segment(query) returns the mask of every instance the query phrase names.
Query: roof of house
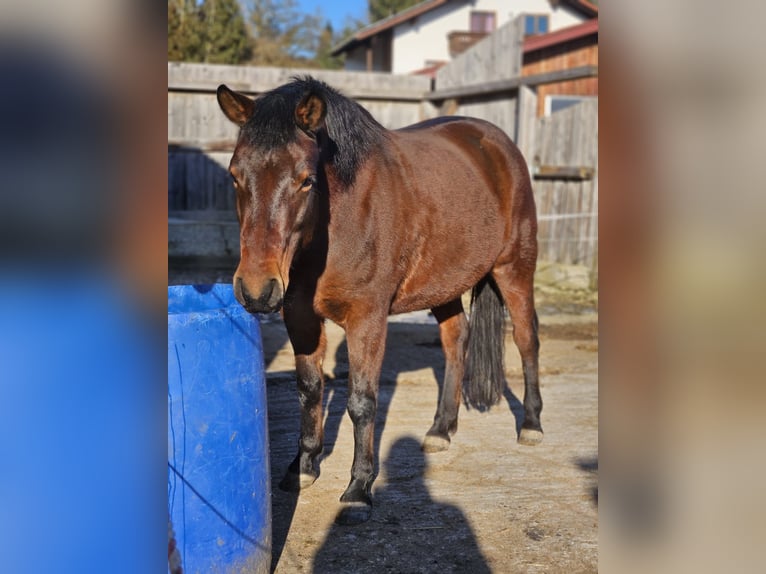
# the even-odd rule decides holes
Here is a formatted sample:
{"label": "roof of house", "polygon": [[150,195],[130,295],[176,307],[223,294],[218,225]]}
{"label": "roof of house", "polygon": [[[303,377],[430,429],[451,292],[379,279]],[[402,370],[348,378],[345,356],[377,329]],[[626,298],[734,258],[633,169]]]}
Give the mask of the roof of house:
{"label": "roof of house", "polygon": [[598,34],[598,18],[593,18],[584,22],[548,33],[538,35],[530,36],[524,39],[523,46],[523,52],[526,53],[588,36],[594,34]]}
{"label": "roof of house", "polygon": [[559,2],[563,3],[589,17],[598,17],[598,5],[591,2],[587,0],[559,0]]}
{"label": "roof of house", "polygon": [[411,7],[391,15],[385,18],[372,23],[360,29],[338,45],[332,51],[332,55],[336,55],[354,47],[362,41],[434,9],[450,1],[451,0],[426,0]]}
{"label": "roof of house", "polygon": [[[344,40],[332,49],[331,55],[337,55],[353,48],[360,43],[367,39],[437,8],[451,1],[449,0],[426,0],[411,7],[365,26]],[[589,17],[598,17],[598,6],[586,0],[555,0],[559,3],[563,3]]]}

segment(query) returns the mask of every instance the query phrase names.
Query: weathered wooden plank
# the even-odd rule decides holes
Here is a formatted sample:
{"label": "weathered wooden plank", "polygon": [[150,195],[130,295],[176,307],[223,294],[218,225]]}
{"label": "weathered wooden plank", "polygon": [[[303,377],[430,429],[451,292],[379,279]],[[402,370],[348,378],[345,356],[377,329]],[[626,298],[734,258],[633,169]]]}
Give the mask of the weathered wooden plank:
{"label": "weathered wooden plank", "polygon": [[[218,85],[214,85],[208,81],[187,81],[179,80],[168,86],[169,90],[175,92],[208,93],[216,93]],[[230,89],[246,93],[254,93],[249,83],[239,82],[230,82],[224,82]]]}
{"label": "weathered wooden plank", "polygon": [[465,101],[461,103],[457,109],[456,114],[483,119],[496,125],[508,134],[509,137],[513,138],[516,132],[516,99],[507,99],[499,102],[475,102]]}
{"label": "weathered wooden plank", "polygon": [[534,179],[550,179],[573,180],[589,180],[593,178],[595,172],[594,168],[585,166],[565,166],[539,165],[534,167],[533,175]]}
{"label": "weathered wooden plank", "polygon": [[535,139],[537,135],[536,124],[537,94],[533,89],[527,86],[521,86],[518,93],[515,142],[526,159],[529,166],[531,166],[534,160]]}
{"label": "weathered wooden plank", "polygon": [[180,152],[168,150],[168,184],[169,210],[201,210],[212,209],[231,210],[235,209],[235,197],[227,167],[231,156],[231,152],[214,152],[204,153],[186,149]]}
{"label": "weathered wooden plank", "polygon": [[[237,141],[238,128],[226,118],[219,108],[214,94],[197,94],[177,92],[168,92],[168,142],[179,146],[194,147],[208,151],[227,148],[227,144]],[[431,104],[423,101],[413,102],[398,102],[383,100],[356,100],[365,108],[386,128],[397,129],[437,115],[437,109]]]}
{"label": "weathered wooden plank", "polygon": [[597,237],[597,182],[598,178],[597,129],[597,101],[587,101],[547,117],[538,119],[537,124],[533,172],[539,173],[541,177],[535,177],[534,182],[539,217],[538,236],[541,258],[566,263],[581,263],[595,268],[598,248]]}
{"label": "weathered wooden plank", "polygon": [[[456,114],[484,119],[497,125],[513,139],[517,136],[517,111],[516,95],[510,92],[501,99],[486,96],[480,87],[520,76],[523,35],[522,19],[518,18],[503,26],[494,33],[470,48],[438,71],[435,83],[437,87],[437,94],[446,94],[446,97],[432,97],[434,92],[423,93],[424,100],[438,104],[443,114]],[[467,84],[477,88],[465,93],[461,92],[461,88]],[[455,97],[448,95],[454,92]]]}
{"label": "weathered wooden plank", "polygon": [[497,80],[505,80],[521,76],[521,69],[523,34],[523,17],[518,17],[498,29],[492,34],[455,58],[445,66],[437,71],[436,82],[437,92],[446,91],[468,85],[478,85]]}
{"label": "weathered wooden plank", "polygon": [[350,97],[357,99],[407,101],[422,102],[422,94],[430,88],[430,78],[422,76],[312,69],[260,67],[256,66],[237,66],[168,62],[168,91],[205,93],[213,94],[221,82],[251,95],[265,92],[290,81],[293,77],[309,75],[327,83]]}
{"label": "weathered wooden plank", "polygon": [[515,91],[521,86],[533,86],[581,78],[593,77],[598,75],[598,68],[594,66],[583,66],[581,67],[526,76],[517,76],[501,80],[472,83],[465,83],[456,87],[440,88],[437,80],[437,89],[423,94],[424,99],[431,101],[439,101],[451,98],[481,97],[496,96]]}
{"label": "weathered wooden plank", "polygon": [[233,152],[236,146],[236,139],[224,140],[190,140],[168,140],[168,152],[179,154],[187,153],[191,154],[203,152]]}

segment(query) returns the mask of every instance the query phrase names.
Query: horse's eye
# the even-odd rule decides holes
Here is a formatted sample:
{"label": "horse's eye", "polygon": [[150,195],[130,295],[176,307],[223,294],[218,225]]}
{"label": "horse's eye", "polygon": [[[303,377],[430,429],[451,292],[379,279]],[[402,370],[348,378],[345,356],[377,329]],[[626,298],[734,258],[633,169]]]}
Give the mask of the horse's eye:
{"label": "horse's eye", "polygon": [[301,187],[301,191],[307,191],[311,190],[316,183],[316,177],[313,175],[309,175],[311,176],[306,177],[304,181],[302,182]]}

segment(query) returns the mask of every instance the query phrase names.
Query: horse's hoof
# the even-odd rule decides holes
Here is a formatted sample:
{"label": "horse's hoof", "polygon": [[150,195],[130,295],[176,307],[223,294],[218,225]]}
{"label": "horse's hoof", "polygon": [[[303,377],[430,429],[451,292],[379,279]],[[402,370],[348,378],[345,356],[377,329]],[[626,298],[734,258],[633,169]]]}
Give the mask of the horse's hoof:
{"label": "horse's hoof", "polygon": [[527,446],[533,446],[537,445],[542,442],[543,438],[543,433],[541,430],[529,429],[522,428],[519,435],[518,439],[518,443]]}
{"label": "horse's hoof", "polygon": [[356,478],[352,478],[346,490],[340,498],[341,505],[341,509],[336,517],[335,522],[342,525],[351,525],[363,523],[370,519],[372,511],[372,500],[370,492],[373,477],[371,476],[366,479]]}
{"label": "horse's hoof", "polygon": [[363,523],[370,519],[372,512],[372,508],[371,504],[361,501],[356,502],[344,502],[334,521],[340,525],[355,525]]}
{"label": "horse's hoof", "polygon": [[427,453],[433,453],[448,450],[450,445],[450,439],[437,435],[426,435],[422,446],[422,450]]}
{"label": "horse's hoof", "polygon": [[296,474],[291,472],[287,472],[280,483],[279,488],[284,491],[297,493],[311,486],[315,482],[318,477],[310,474],[304,473]]}

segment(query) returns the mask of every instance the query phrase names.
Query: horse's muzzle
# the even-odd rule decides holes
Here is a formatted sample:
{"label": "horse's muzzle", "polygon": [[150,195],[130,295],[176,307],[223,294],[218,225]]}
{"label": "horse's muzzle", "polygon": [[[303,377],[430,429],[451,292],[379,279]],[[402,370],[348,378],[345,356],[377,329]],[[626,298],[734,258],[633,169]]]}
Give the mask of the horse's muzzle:
{"label": "horse's muzzle", "polygon": [[282,305],[283,297],[283,291],[279,279],[270,279],[264,286],[259,294],[255,295],[251,293],[243,281],[241,277],[236,277],[234,284],[234,293],[236,298],[249,313],[270,313],[279,311]]}

